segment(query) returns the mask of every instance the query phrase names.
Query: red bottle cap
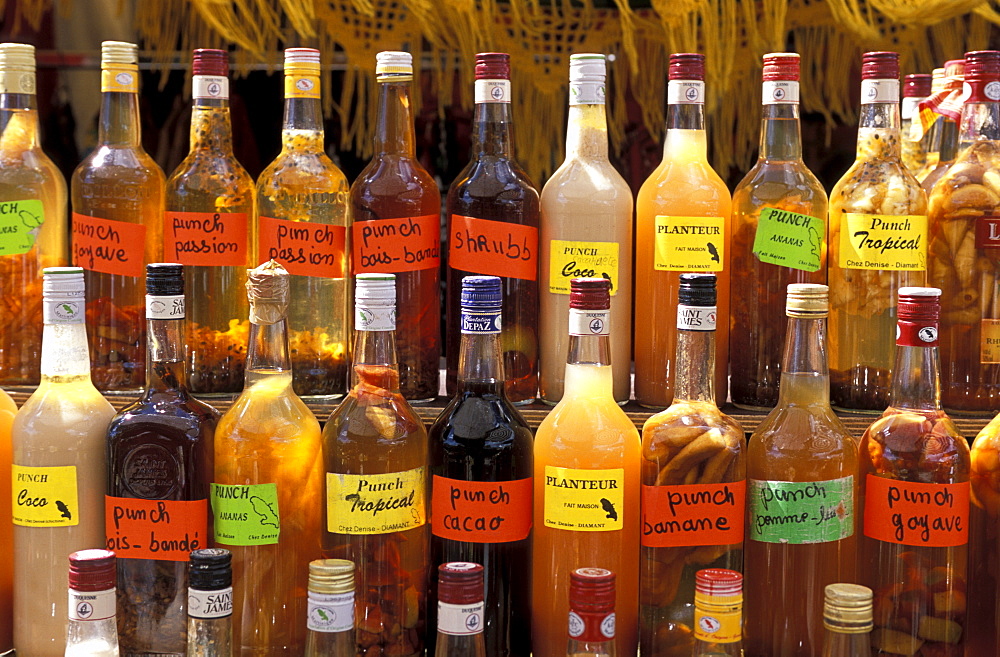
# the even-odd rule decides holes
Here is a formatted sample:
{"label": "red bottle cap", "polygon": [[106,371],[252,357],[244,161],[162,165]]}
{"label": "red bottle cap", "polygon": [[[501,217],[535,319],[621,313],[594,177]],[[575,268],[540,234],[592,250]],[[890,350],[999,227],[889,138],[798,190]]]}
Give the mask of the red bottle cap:
{"label": "red bottle cap", "polygon": [[704,62],[706,57],[702,54],[696,53],[674,53],[670,55],[668,69],[668,80],[704,80],[705,70]]}
{"label": "red bottle cap", "polygon": [[697,572],[695,576],[696,591],[701,594],[711,596],[733,596],[742,594],[743,575],[736,571],[725,569],[705,569]]}
{"label": "red bottle cap", "polygon": [[468,562],[453,562],[439,565],[438,596],[439,601],[448,604],[472,604],[484,601],[484,570],[481,565]]}
{"label": "red bottle cap", "polygon": [[947,71],[948,68],[957,69],[961,68],[961,72],[964,72],[965,63],[965,59],[957,59],[953,60],[946,60],[944,67],[946,69],[946,74],[950,75],[953,73]]}
{"label": "red bottle cap", "polygon": [[581,310],[610,310],[610,298],[611,282],[603,278],[577,278],[571,280],[570,308]]}
{"label": "red bottle cap", "polygon": [[569,592],[569,606],[571,611],[597,613],[608,613],[614,611],[616,594],[615,587],[615,574],[609,570],[598,568],[580,568],[572,571]]}
{"label": "red bottle cap", "polygon": [[506,53],[490,52],[488,53],[477,53],[475,57],[475,79],[488,79],[492,80],[501,79],[510,80],[510,55]]}
{"label": "red bottle cap", "polygon": [[977,51],[967,52],[965,56],[965,65],[964,80],[968,82],[1000,80],[1000,51],[994,50]]}
{"label": "red bottle cap", "polygon": [[898,292],[897,346],[938,347],[938,322],[940,310],[941,289],[926,287],[901,287]]}
{"label": "red bottle cap", "polygon": [[226,77],[229,73],[228,54],[226,51],[217,49],[195,49],[193,52],[192,71],[193,75],[202,75]]}
{"label": "red bottle cap", "polygon": [[800,78],[800,55],[797,53],[768,53],[763,56],[763,70],[762,77],[763,81],[798,81]]}
{"label": "red bottle cap", "polygon": [[104,591],[116,588],[116,558],[114,552],[102,549],[88,549],[75,552],[69,555],[69,589],[85,592]]}
{"label": "red bottle cap", "polygon": [[903,97],[910,97],[925,98],[931,94],[931,88],[932,76],[929,74],[910,74],[905,76],[905,81],[903,87]]}
{"label": "red bottle cap", "polygon": [[884,51],[865,52],[863,58],[861,75],[862,79],[899,79],[899,56],[898,52]]}

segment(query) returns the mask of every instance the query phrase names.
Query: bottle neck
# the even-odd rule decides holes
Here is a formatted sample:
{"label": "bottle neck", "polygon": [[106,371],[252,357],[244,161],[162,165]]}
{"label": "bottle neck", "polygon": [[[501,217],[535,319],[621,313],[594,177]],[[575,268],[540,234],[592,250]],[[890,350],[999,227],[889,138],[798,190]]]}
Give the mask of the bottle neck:
{"label": "bottle neck", "polygon": [[682,155],[684,160],[690,162],[707,162],[707,139],[705,128],[704,106],[700,104],[672,104],[667,106],[667,132],[664,145],[664,158],[674,154]]}
{"label": "bottle neck", "polygon": [[103,92],[100,112],[98,138],[98,144],[105,145],[139,147],[141,142],[138,102],[138,94],[129,92]]}
{"label": "bottle neck", "polygon": [[676,357],[677,361],[674,391],[674,401],[691,401],[715,403],[714,375],[715,369],[715,345],[716,331],[677,330]]}
{"label": "bottle neck", "polygon": [[564,398],[581,397],[613,399],[613,382],[611,372],[610,335],[576,335],[570,334],[568,348],[567,365],[565,373]]}
{"label": "bottle neck", "polygon": [[800,122],[799,108],[798,104],[764,104],[762,114],[762,125],[760,143],[760,159],[780,161],[800,161],[802,157]]}
{"label": "bottle neck", "polygon": [[891,389],[891,405],[896,408],[931,411],[941,411],[940,366],[938,347],[921,347],[897,345]]}
{"label": "bottle neck", "polygon": [[899,106],[898,102],[862,104],[859,124],[858,149],[858,157],[866,157],[868,153],[867,136],[864,131],[870,131],[874,130],[885,137],[878,151],[884,155],[879,159],[897,159],[901,156],[900,133],[901,123]]}
{"label": "bottle neck", "polygon": [[452,635],[438,631],[435,647],[435,657],[485,657],[486,653],[484,636],[482,632],[470,635]]}
{"label": "bottle neck", "polygon": [[190,132],[190,150],[205,150],[227,155],[232,153],[232,132],[230,112],[228,99],[205,99],[195,98],[192,110],[192,118]]}
{"label": "bottle neck", "polygon": [[458,371],[458,395],[470,389],[481,391],[487,390],[492,394],[504,397],[504,374],[500,333],[462,333],[460,345]]}
{"label": "bottle neck", "polygon": [[827,626],[823,646],[822,657],[868,657],[871,653],[870,633],[848,633],[835,630]]}
{"label": "bottle neck", "polygon": [[609,158],[608,136],[606,112],[605,104],[589,104],[587,105],[573,105],[569,106],[566,145],[566,159],[574,158],[582,160],[607,162]]}
{"label": "bottle neck", "polygon": [[410,96],[410,81],[379,81],[379,91],[376,127],[374,141],[376,154],[399,154],[415,157],[415,138]]}
{"label": "bottle neck", "polygon": [[158,392],[173,391],[177,392],[186,390],[186,377],[184,357],[185,347],[183,336],[185,321],[181,319],[159,320],[150,318],[147,322],[147,355],[148,365],[146,369],[146,397]]}
{"label": "bottle neck", "polygon": [[[11,119],[16,113],[19,121],[27,128],[24,136],[26,140],[24,151],[38,147],[39,123],[36,98],[35,94],[2,93],[0,97],[0,134],[4,131]],[[19,145],[22,140],[18,139]]]}
{"label": "bottle neck", "polygon": [[956,157],[958,149],[958,126],[956,122],[943,116],[938,122],[939,140],[939,162],[948,163],[952,162]]}
{"label": "bottle neck", "polygon": [[[282,133],[282,145],[284,149],[308,152],[325,152],[323,141],[324,128],[322,113],[321,100],[316,98],[308,98],[292,97],[285,99],[284,114]],[[319,139],[302,139],[302,132],[310,133],[314,136],[319,135]]]}
{"label": "bottle neck", "polygon": [[290,366],[287,333],[287,319],[282,319],[274,324],[261,324],[251,323],[246,368],[248,383],[252,382],[250,378],[257,375],[269,375],[290,372]]}
{"label": "bottle neck", "polygon": [[[782,359],[781,383],[779,389],[779,405],[795,404],[800,405],[822,404],[829,405],[829,375],[826,350],[826,318],[813,318],[789,317],[787,325],[784,351]],[[795,376],[794,383],[785,379]]]}
{"label": "bottle neck", "polygon": [[394,330],[357,330],[355,339],[354,356],[354,369],[352,375],[352,386],[358,385],[360,378],[358,370],[362,369],[365,373],[364,381],[393,393],[399,393],[398,367]]}
{"label": "bottle neck", "polygon": [[994,102],[966,102],[962,111],[960,138],[960,148],[964,148],[977,141],[1000,141],[1000,103]]}
{"label": "bottle neck", "polygon": [[61,381],[83,377],[90,378],[90,363],[87,337],[85,324],[81,322],[76,324],[45,324],[43,330],[40,363],[41,381]]}
{"label": "bottle neck", "polygon": [[479,103],[475,106],[473,126],[473,152],[478,155],[487,155],[499,157],[511,158],[513,151],[513,135],[512,112],[510,103]]}

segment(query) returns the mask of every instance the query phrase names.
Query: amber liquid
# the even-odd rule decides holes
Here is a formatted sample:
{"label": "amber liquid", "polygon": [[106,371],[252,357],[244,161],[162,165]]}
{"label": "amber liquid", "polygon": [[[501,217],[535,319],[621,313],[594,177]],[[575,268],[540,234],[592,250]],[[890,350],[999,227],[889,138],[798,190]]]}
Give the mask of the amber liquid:
{"label": "amber liquid", "polygon": [[[12,453],[11,430],[14,417],[17,411],[16,405],[6,392],[0,391],[0,499],[11,499]],[[13,648],[13,559],[6,559],[0,565],[0,651],[6,651]],[[11,522],[4,521],[0,526],[0,554],[13,554],[13,526]]]}
{"label": "amber liquid", "polygon": [[976,601],[968,607],[967,627],[971,630],[966,637],[966,651],[968,655],[995,655],[1000,649],[1000,624],[997,617],[997,605],[1000,600],[1000,573],[996,570],[1000,564],[1000,419],[995,417],[977,436],[971,448],[971,505],[970,509],[968,599]]}

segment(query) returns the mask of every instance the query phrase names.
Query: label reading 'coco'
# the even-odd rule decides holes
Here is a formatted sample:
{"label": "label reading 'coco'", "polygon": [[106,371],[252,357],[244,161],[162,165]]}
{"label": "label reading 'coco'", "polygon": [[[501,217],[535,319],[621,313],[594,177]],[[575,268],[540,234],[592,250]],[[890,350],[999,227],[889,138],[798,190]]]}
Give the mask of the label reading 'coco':
{"label": "label reading 'coco'", "polygon": [[115,551],[118,558],[148,559],[187,562],[192,551],[208,546],[208,503],[206,499],[192,501],[152,500],[105,496],[105,532],[107,549]]}
{"label": "label reading 'coco'", "polygon": [[232,586],[217,590],[201,590],[193,588],[188,589],[187,607],[189,616],[193,618],[206,619],[226,618],[232,615]]}
{"label": "label reading 'coco'", "polygon": [[166,262],[173,262],[193,266],[228,266],[245,267],[247,258],[248,219],[246,213],[211,213],[166,211],[164,217],[164,258]]}
{"label": "label reading 'coco'", "polygon": [[549,250],[550,259],[549,270],[549,292],[556,294],[570,294],[570,283],[573,278],[604,278],[611,282],[611,296],[617,295],[619,283],[619,263],[620,245],[616,242],[596,242],[551,240]]}
{"label": "label reading 'coco'", "polygon": [[277,487],[276,483],[241,485],[228,485],[212,483],[211,488],[211,502],[214,524],[214,539],[217,544],[244,546],[277,544],[280,532],[280,518]]}
{"label": "label reading 'coco'", "polygon": [[766,206],[760,213],[757,230],[754,237],[753,252],[761,262],[812,272],[817,271],[821,265],[822,245],[825,232],[825,223],[823,219]]}
{"label": "label reading 'coco'", "polygon": [[12,468],[12,499],[13,523],[20,526],[31,527],[49,527],[74,526],[79,524],[79,510],[76,466],[59,466],[39,467],[21,466],[14,464]]}
{"label": "label reading 'coco'", "polygon": [[545,527],[574,531],[614,531],[623,529],[624,504],[624,469],[577,469],[546,466],[543,496],[544,522]]}
{"label": "label reading 'coco'", "polygon": [[864,519],[864,534],[870,538],[885,542],[911,546],[956,547],[968,544],[970,500],[970,482],[950,484],[934,484],[900,481],[868,474],[866,480]]}
{"label": "label reading 'coco'", "polygon": [[308,594],[307,629],[314,631],[327,633],[342,632],[354,629],[354,593],[324,594],[311,591]]}
{"label": "label reading 'coco'", "polygon": [[898,216],[855,213],[845,213],[842,218],[839,249],[839,265],[846,269],[891,270],[924,271],[926,266],[927,216],[903,215]]}
{"label": "label reading 'coco'", "polygon": [[723,270],[725,259],[724,247],[725,221],[720,217],[656,216],[655,221],[655,249],[654,268],[662,271],[715,272]]}
{"label": "label reading 'coco'", "polygon": [[482,482],[458,480],[434,475],[432,482],[432,497],[431,514],[433,535],[446,539],[474,543],[502,543],[526,539],[529,535],[532,524],[533,478],[494,482]]}
{"label": "label reading 'coco'", "polygon": [[439,216],[435,214],[416,217],[356,221],[351,229],[354,274],[367,273],[399,273],[431,269],[436,270],[440,264],[440,237]]}
{"label": "label reading 'coco'", "polygon": [[982,319],[980,326],[980,353],[981,351],[980,362],[983,364],[1000,364],[1000,319]]}
{"label": "label reading 'coco'", "polygon": [[749,480],[750,538],[757,541],[773,543],[800,544],[830,542],[849,537],[854,534],[854,479],[852,475],[838,479],[810,482],[801,482]]}
{"label": "label reading 'coco'", "polygon": [[364,535],[380,534],[404,531],[422,526],[426,521],[426,483],[425,468],[421,466],[407,471],[360,475],[336,473],[327,473],[327,530],[332,533]]}
{"label": "label reading 'coco'", "polygon": [[18,255],[26,253],[33,247],[44,219],[43,202],[36,199],[0,202],[0,256],[9,255]]}
{"label": "label reading 'coco'", "polygon": [[259,219],[258,262],[263,263],[271,259],[277,260],[293,275],[327,278],[344,278],[346,269],[346,227],[272,218],[261,215]]}
{"label": "label reading 'coco'", "polygon": [[449,249],[449,265],[452,269],[466,271],[474,274],[516,278],[535,281],[537,276],[538,231],[536,227],[451,214]]}
{"label": "label reading 'coco'", "polygon": [[648,547],[671,547],[729,545],[741,543],[744,538],[746,485],[746,480],[731,483],[664,486],[644,485],[642,489],[641,510],[641,545]]}
{"label": "label reading 'coco'", "polygon": [[107,274],[137,277],[144,276],[144,265],[146,230],[144,225],[93,217],[73,212],[72,217],[72,264],[88,270]]}

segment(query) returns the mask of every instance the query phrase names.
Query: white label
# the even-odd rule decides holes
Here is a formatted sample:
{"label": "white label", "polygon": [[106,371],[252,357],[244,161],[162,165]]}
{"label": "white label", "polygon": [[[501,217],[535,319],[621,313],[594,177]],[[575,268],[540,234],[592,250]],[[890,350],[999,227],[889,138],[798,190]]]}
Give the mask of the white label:
{"label": "white label", "polygon": [[478,79],[475,82],[475,103],[511,103],[510,81],[501,79],[496,80]]}
{"label": "white label", "polygon": [[861,104],[888,103],[895,103],[899,101],[899,81],[894,79],[867,79],[862,80],[861,91]]}
{"label": "white label", "polygon": [[34,72],[22,71],[0,71],[0,93],[23,94],[35,95],[36,91],[36,77]]}
{"label": "white label", "polygon": [[762,104],[766,105],[773,104],[798,104],[799,100],[799,81],[780,80],[782,81],[763,81]]}
{"label": "white label", "polygon": [[704,81],[670,80],[668,83],[668,104],[704,104]]}
{"label": "white label", "polygon": [[609,326],[610,310],[600,310],[590,311],[571,308],[569,311],[569,334],[577,336],[604,335],[610,335]]}
{"label": "white label", "polygon": [[116,611],[116,592],[114,588],[105,591],[83,592],[69,589],[68,602],[69,620],[76,621],[99,621],[114,618]]}
{"label": "white label", "polygon": [[355,326],[356,330],[369,331],[394,331],[396,327],[396,312],[395,307],[378,307],[374,308],[356,307],[355,318]]}
{"label": "white label", "polygon": [[64,295],[58,298],[44,298],[43,303],[43,323],[51,325],[81,324],[85,323],[85,300],[84,295],[81,291],[79,298],[75,298]]}
{"label": "white label", "polygon": [[995,80],[986,84],[984,88],[984,92],[987,98],[993,101],[1000,100],[1000,81]]}
{"label": "white label", "polygon": [[600,625],[600,630],[603,636],[608,639],[612,639],[615,637],[616,623],[616,613],[611,613],[603,619]]}
{"label": "white label", "polygon": [[308,591],[308,607],[307,626],[309,630],[328,633],[343,632],[354,629],[354,593],[334,594],[322,594]]}
{"label": "white label", "polygon": [[604,82],[600,82],[580,81],[581,82],[571,82],[569,86],[569,106],[597,104],[602,105],[606,104],[606,87]]}
{"label": "white label", "polygon": [[918,104],[925,99],[916,97],[904,97],[901,101],[901,120],[909,120],[918,115]]}
{"label": "white label", "polygon": [[444,634],[460,636],[474,635],[482,632],[484,624],[484,602],[460,605],[438,602],[438,631]]}
{"label": "white label", "polygon": [[179,320],[185,318],[185,295],[163,296],[146,295],[146,320]]}
{"label": "white label", "polygon": [[232,615],[232,587],[210,591],[188,588],[187,612],[189,617],[201,619],[212,619],[228,617]]}
{"label": "white label", "polygon": [[702,331],[712,331],[716,330],[717,313],[717,307],[695,306],[678,305],[677,328],[681,330]]}
{"label": "white label", "polygon": [[193,77],[192,86],[192,94],[195,99],[229,99],[229,78],[224,76],[197,75]]}
{"label": "white label", "polygon": [[568,622],[568,635],[575,638],[583,634],[585,627],[585,623],[581,617],[575,612],[571,610],[569,613]]}

